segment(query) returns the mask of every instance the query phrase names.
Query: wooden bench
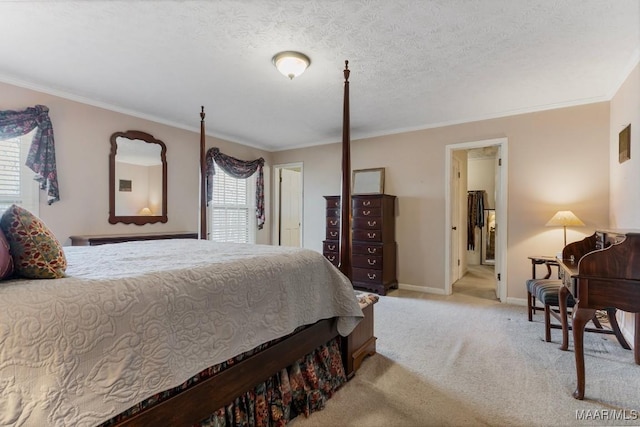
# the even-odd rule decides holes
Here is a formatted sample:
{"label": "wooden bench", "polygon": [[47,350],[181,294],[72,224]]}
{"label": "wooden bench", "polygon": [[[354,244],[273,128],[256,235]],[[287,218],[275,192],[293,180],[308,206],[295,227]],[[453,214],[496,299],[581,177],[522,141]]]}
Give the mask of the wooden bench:
{"label": "wooden bench", "polygon": [[374,335],[374,305],[379,299],[378,295],[356,291],[356,295],[364,314],[364,319],[360,322],[349,336],[343,338],[343,344],[349,350],[345,353],[343,362],[345,366],[345,372],[348,379],[352,378],[366,356],[370,356],[376,354],[376,342],[377,338]]}

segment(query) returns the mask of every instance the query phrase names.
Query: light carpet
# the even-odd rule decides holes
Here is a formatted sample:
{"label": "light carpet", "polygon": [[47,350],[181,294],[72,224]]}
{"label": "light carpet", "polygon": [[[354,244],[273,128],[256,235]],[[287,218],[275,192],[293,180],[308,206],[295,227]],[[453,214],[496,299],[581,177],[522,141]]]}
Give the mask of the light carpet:
{"label": "light carpet", "polygon": [[543,313],[535,314],[533,323],[527,321],[526,307],[503,304],[495,300],[495,294],[470,283],[449,297],[397,290],[384,297],[375,305],[375,330],[378,354],[366,359],[354,378],[339,390],[322,411],[312,414],[309,418],[299,417],[291,425],[295,427],[330,426],[495,426],[640,425],[640,366],[634,364],[632,351],[624,350],[611,335],[585,333],[586,386],[585,401],[578,401],[571,396],[576,384],[573,346],[566,352],[559,350],[560,330],[552,330],[553,343],[544,342]]}

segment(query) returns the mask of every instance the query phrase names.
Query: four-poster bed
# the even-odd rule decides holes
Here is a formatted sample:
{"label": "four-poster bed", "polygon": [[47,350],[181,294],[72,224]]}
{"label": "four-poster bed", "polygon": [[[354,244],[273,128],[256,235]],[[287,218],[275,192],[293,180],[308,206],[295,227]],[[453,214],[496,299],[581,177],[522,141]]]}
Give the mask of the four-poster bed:
{"label": "four-poster bed", "polygon": [[[281,341],[209,378],[160,404],[124,420],[117,425],[128,426],[169,425],[188,425],[199,421],[218,408],[222,407],[232,401],[238,396],[272,374],[287,367],[296,360],[308,354],[315,349],[339,337],[335,319],[324,319],[307,328],[290,335]],[[372,354],[371,345],[375,349],[372,320],[373,301],[364,299],[361,303],[370,320],[366,328],[361,328],[348,336],[341,339],[341,356],[347,378],[351,378],[365,355]],[[350,182],[351,177],[350,152],[349,69],[345,60],[344,79],[342,157],[341,200],[351,201]],[[199,231],[200,239],[207,239],[206,151],[205,120],[204,105],[200,113],[200,194]],[[339,270],[351,280],[350,255],[350,220],[351,214],[350,203],[341,203],[341,220],[340,257]]]}
{"label": "four-poster bed", "polygon": [[[281,410],[307,414],[321,408],[324,401],[351,376],[372,344],[372,323],[352,334],[362,316],[362,306],[371,314],[371,300],[359,305],[349,280],[349,203],[342,203],[343,228],[340,273],[320,254],[310,250],[258,245],[215,244],[206,240],[205,150],[204,111],[202,107],[200,146],[201,187],[200,240],[137,241],[89,247],[65,247],[68,260],[67,275],[57,280],[9,279],[0,288],[0,390],[1,422],[21,424],[131,426],[168,425],[198,425],[210,416],[238,417],[238,405],[245,405],[245,395],[255,396],[258,411],[258,387],[281,394],[281,401],[292,400],[274,384],[300,387],[304,369],[322,354],[326,377],[312,388],[304,407],[288,409],[276,402],[263,411]],[[342,198],[350,200],[348,68],[345,62]],[[288,415],[277,414],[279,420],[288,421]],[[254,422],[261,414],[250,414]],[[186,372],[193,376],[184,382]]]}

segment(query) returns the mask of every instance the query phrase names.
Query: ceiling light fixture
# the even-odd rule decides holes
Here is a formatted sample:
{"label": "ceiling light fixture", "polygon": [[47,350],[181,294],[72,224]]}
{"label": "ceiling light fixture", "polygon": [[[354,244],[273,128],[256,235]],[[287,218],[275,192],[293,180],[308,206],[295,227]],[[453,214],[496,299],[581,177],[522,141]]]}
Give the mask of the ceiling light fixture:
{"label": "ceiling light fixture", "polygon": [[301,53],[293,51],[285,51],[276,54],[271,60],[280,73],[292,79],[302,74],[310,64],[310,59],[305,55]]}

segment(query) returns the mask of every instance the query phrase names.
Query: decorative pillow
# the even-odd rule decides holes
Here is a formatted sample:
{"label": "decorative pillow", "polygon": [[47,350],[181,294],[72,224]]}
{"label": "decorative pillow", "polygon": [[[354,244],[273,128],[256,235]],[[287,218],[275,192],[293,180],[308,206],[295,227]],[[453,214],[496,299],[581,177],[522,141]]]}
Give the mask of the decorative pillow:
{"label": "decorative pillow", "polygon": [[0,280],[4,279],[12,275],[13,271],[14,271],[13,260],[10,250],[9,244],[4,234],[0,228]]}
{"label": "decorative pillow", "polygon": [[41,220],[27,210],[17,205],[12,205],[3,215],[0,221],[0,227],[6,236],[9,243],[16,273],[21,276],[34,279],[55,278],[64,277],[64,273],[67,266],[67,262],[61,245],[54,235]]}

